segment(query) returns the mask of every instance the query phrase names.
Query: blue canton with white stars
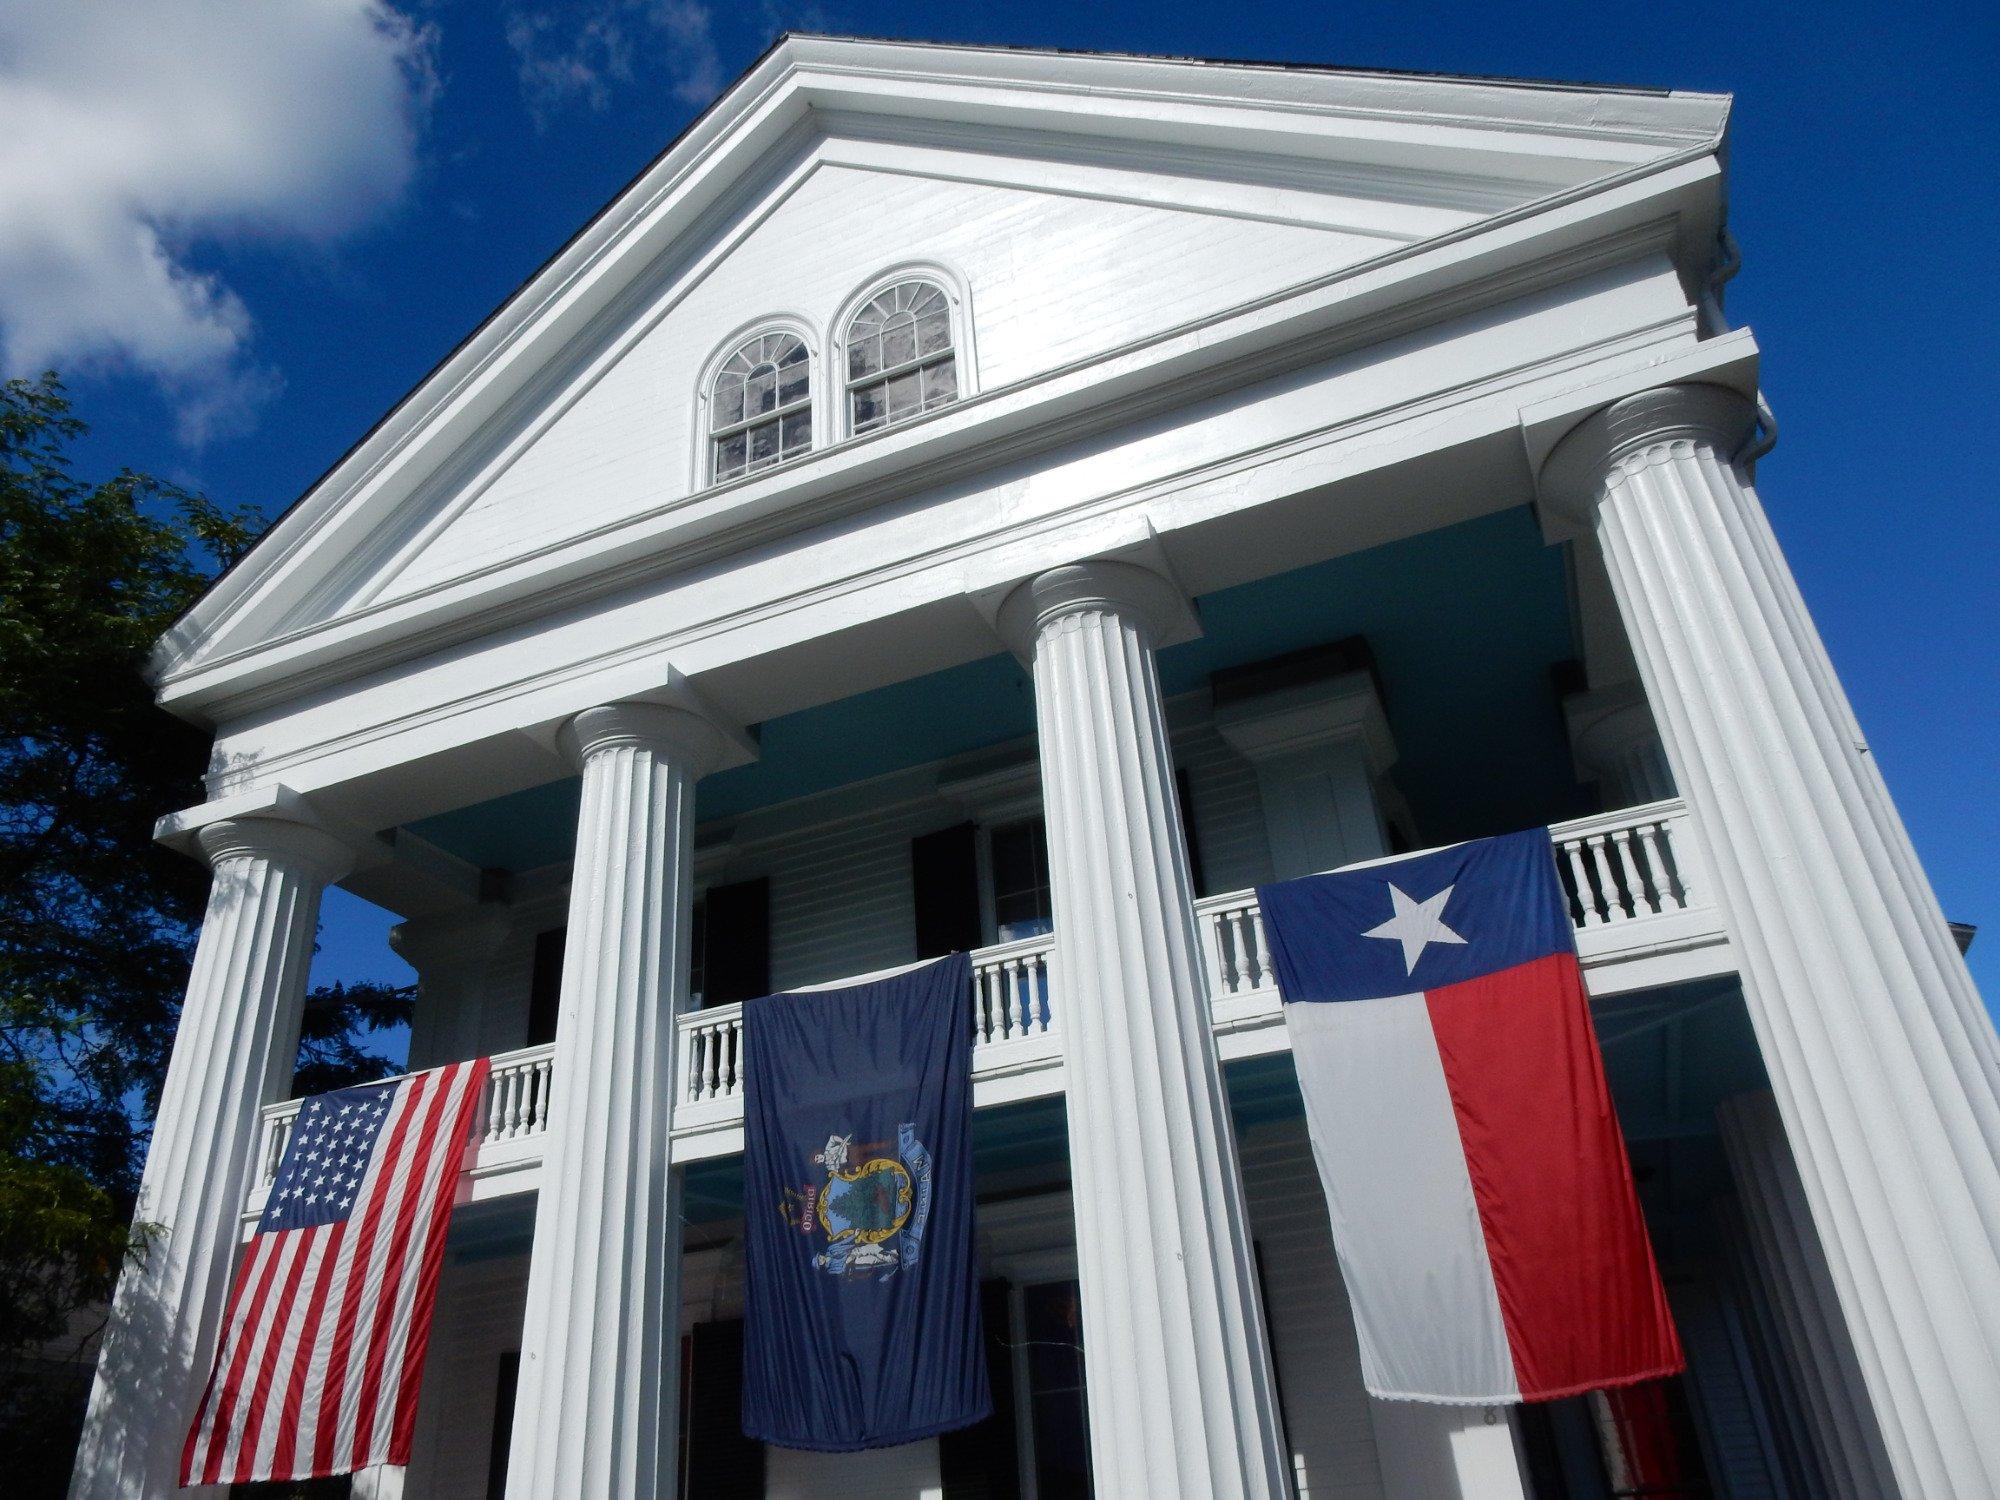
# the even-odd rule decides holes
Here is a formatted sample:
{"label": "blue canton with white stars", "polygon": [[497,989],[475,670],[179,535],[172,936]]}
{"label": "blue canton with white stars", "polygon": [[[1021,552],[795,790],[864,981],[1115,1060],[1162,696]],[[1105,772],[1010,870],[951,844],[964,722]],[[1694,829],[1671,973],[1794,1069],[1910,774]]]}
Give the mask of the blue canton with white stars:
{"label": "blue canton with white stars", "polygon": [[340,1221],[351,1213],[395,1094],[396,1084],[357,1087],[316,1096],[302,1106],[259,1226],[259,1233],[308,1229]]}

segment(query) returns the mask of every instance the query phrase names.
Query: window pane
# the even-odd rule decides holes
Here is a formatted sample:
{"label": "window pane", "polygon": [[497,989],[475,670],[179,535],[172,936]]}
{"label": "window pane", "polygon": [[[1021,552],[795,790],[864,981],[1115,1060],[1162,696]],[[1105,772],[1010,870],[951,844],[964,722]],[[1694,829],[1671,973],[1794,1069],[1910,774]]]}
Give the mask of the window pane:
{"label": "window pane", "polygon": [[872,335],[863,336],[857,333],[849,348],[849,379],[860,378],[878,372],[882,367],[882,357],[879,337]]}
{"label": "window pane", "polygon": [[955,399],[957,392],[954,358],[947,358],[924,369],[924,402],[927,410]]}
{"label": "window pane", "polygon": [[714,469],[716,480],[727,479],[743,472],[746,464],[746,440],[744,434],[738,433],[716,441]]}
{"label": "window pane", "polygon": [[743,419],[743,385],[740,377],[725,374],[717,381],[712,414],[712,427],[723,427],[732,425]]}
{"label": "window pane", "polygon": [[939,352],[951,346],[951,336],[949,318],[943,311],[924,316],[918,326],[918,348],[920,353],[927,354]]}
{"label": "window pane", "polygon": [[916,358],[916,331],[914,321],[906,315],[899,315],[885,328],[882,341],[882,357],[885,367],[892,368]]}
{"label": "window pane", "polygon": [[809,365],[802,360],[781,368],[778,385],[778,405],[788,406],[804,400],[809,393]]}
{"label": "window pane", "polygon": [[886,404],[890,420],[897,420],[921,410],[921,371],[910,371],[893,378],[886,383],[887,398]]}
{"label": "window pane", "polygon": [[775,422],[768,422],[749,429],[748,436],[750,440],[750,463],[753,469],[774,461],[778,455],[779,425]]}
{"label": "window pane", "polygon": [[858,389],[853,392],[853,424],[857,432],[868,430],[882,422],[886,415],[882,404],[883,388],[877,385]]}
{"label": "window pane", "polygon": [[772,410],[776,403],[776,371],[774,366],[764,363],[751,372],[745,384],[746,415],[753,416],[764,414]]}
{"label": "window pane", "polygon": [[1039,818],[994,827],[991,834],[991,857],[997,939],[1004,942],[1052,931],[1052,915],[1044,831]]}
{"label": "window pane", "polygon": [[811,446],[811,418],[809,408],[787,413],[781,420],[781,452],[788,458],[809,450]]}

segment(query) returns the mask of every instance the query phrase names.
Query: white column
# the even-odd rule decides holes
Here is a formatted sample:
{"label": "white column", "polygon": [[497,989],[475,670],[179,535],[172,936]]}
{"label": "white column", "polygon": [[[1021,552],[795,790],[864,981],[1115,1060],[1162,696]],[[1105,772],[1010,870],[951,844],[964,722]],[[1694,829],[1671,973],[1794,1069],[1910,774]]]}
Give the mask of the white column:
{"label": "white column", "polygon": [[413,919],[390,930],[389,945],[419,973],[419,983],[411,1024],[408,1054],[411,1072],[482,1055],[484,1000],[490,959],[508,930],[509,910],[501,905],[481,905],[464,912]]}
{"label": "white column", "polygon": [[1787,1359],[1798,1380],[1804,1408],[1801,1414],[1819,1452],[1829,1494],[1844,1500],[1869,1500],[1896,1490],[1868,1397],[1774,1099],[1767,1092],[1727,1099],[1716,1111],[1720,1133],[1749,1234],[1751,1253]]}
{"label": "white column", "polygon": [[149,1251],[121,1275],[105,1334],[70,1491],[73,1500],[219,1494],[217,1490],[177,1492],[179,1461],[191,1414],[205,1383],[233,1270],[263,1104],[278,1099],[290,1084],[321,893],[351,862],[342,844],[302,824],[255,818],[209,824],[197,836],[213,868],[212,885],[135,1209],[135,1224],[158,1226]]}
{"label": "white column", "polygon": [[1907,1495],[1984,1497],[2000,1491],[2000,1064],[1997,1040],[1747,478],[1731,460],[1753,419],[1747,401],[1717,387],[1690,384],[1628,397],[1589,419],[1560,445],[1542,474],[1545,501],[1597,531],[1639,667],[1741,961],[1747,1002],[1819,1235],[1898,1479]]}
{"label": "white column", "polygon": [[668,1160],[676,1014],[687,1002],[694,782],[717,760],[723,742],[708,721],[682,710],[635,703],[587,710],[570,723],[564,737],[583,779],[553,1075],[553,1098],[535,1223],[508,1480],[512,1500],[608,1500],[664,1494],[672,1478],[681,1234]]}
{"label": "white column", "polygon": [[1002,630],[1033,660],[1055,925],[1052,979],[1067,1071],[1067,1103],[1095,1489],[1105,1496],[1273,1496],[1287,1494],[1286,1467],[1235,1143],[1210,1026],[1153,647],[1168,620],[1185,615],[1186,603],[1159,575],[1128,565],[1102,562],[1055,569],[1016,590],[1001,611]]}

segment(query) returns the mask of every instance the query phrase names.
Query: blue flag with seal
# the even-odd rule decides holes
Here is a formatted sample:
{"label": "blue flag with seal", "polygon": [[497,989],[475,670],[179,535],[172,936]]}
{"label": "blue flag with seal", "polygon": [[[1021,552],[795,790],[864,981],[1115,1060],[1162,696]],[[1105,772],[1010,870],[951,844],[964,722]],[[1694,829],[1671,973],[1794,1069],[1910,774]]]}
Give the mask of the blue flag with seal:
{"label": "blue flag with seal", "polygon": [[973,1237],[970,1095],[969,957],[959,954],[884,979],[837,989],[780,994],[752,1001],[744,1009],[746,1296],[742,1429],[746,1436],[797,1449],[848,1451],[906,1443],[977,1422],[991,1414]]}

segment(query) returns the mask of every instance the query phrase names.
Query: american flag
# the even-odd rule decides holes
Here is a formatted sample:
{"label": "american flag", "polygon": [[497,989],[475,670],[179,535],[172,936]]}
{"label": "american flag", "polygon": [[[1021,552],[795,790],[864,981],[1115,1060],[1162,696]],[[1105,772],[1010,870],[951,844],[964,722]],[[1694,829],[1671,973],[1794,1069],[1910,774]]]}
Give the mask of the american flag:
{"label": "american flag", "polygon": [[420,1378],[451,1207],[469,1125],[482,1093],[489,1063],[484,1059],[309,1098],[303,1105],[234,1287],[215,1364],[183,1451],[183,1485],[311,1478],[408,1461]]}

